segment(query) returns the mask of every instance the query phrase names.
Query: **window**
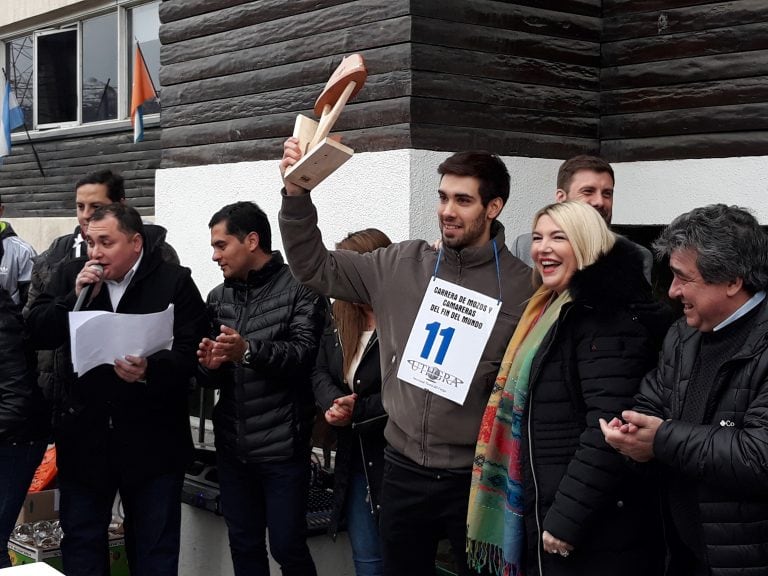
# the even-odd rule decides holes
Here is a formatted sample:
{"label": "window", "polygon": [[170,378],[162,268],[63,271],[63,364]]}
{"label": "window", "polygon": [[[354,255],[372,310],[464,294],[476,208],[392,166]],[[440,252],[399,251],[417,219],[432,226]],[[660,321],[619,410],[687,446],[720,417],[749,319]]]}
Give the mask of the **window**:
{"label": "window", "polygon": [[[156,87],[158,87],[160,49],[159,34],[159,0],[137,5],[134,0],[114,1],[102,9],[83,16],[75,21],[62,22],[5,41],[5,65],[12,87],[23,110],[28,127],[42,130],[129,118],[132,72],[136,39],[140,43],[144,57]],[[158,113],[160,109],[159,101],[145,103],[144,113]]]}

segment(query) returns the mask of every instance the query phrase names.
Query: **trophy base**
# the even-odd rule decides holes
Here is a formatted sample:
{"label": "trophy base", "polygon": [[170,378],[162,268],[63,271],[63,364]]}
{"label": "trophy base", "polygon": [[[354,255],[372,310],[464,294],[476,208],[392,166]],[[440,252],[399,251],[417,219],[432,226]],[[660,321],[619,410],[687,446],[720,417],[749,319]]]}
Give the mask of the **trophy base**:
{"label": "trophy base", "polygon": [[[303,156],[299,162],[287,170],[284,177],[288,181],[307,190],[314,188],[352,157],[354,150],[330,138],[326,138],[317,144]],[[317,126],[316,122],[302,115],[298,115],[293,135],[299,139],[300,146],[304,151],[308,145]]]}

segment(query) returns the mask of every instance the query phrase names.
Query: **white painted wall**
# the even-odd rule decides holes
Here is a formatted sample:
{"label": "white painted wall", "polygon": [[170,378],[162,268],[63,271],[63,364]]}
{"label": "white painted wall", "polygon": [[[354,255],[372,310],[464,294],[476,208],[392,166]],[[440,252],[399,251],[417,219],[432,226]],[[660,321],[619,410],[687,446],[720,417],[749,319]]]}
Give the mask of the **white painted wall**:
{"label": "white painted wall", "polygon": [[[395,241],[411,238],[437,239],[439,235],[435,213],[439,178],[435,169],[449,153],[419,150],[393,151],[357,154],[313,193],[326,245],[330,246],[351,231],[371,226],[381,228]],[[752,209],[761,222],[768,224],[768,156],[655,162],[615,163],[616,189],[613,221],[617,224],[666,224],[676,216],[697,206],[717,202],[741,205]],[[268,161],[158,170],[156,177],[156,221],[169,229],[169,241],[176,247],[184,264],[190,266],[203,295],[222,280],[218,269],[211,261],[207,223],[211,215],[223,205],[238,200],[255,200],[266,211],[273,226],[274,248],[281,249],[277,220],[280,203],[278,161]],[[505,224],[509,242],[520,232],[529,231],[533,214],[542,206],[553,201],[559,160],[515,157],[504,157],[511,176],[511,193],[500,219]]]}
{"label": "white painted wall", "polygon": [[616,190],[613,221],[618,224],[668,224],[673,218],[694,208],[713,203],[723,203],[750,208],[762,224],[768,224],[768,157],[735,157],[730,158],[698,159],[667,161],[620,163],[613,164],[616,177]]}
{"label": "white painted wall", "polygon": [[[379,227],[394,241],[416,238],[437,239],[439,235],[435,213],[439,179],[436,168],[449,153],[415,150],[394,151],[357,154],[311,194],[318,209],[319,221],[326,245],[331,246],[349,232],[368,227]],[[184,265],[192,267],[194,279],[204,295],[222,280],[217,266],[210,259],[211,253],[207,223],[213,213],[225,204],[240,200],[254,200],[266,211],[273,228],[273,249],[282,249],[276,220],[281,201],[278,161],[267,161],[157,170],[156,177],[155,213],[157,223],[168,228],[168,240],[176,249]],[[527,229],[534,211],[554,197],[554,176],[560,161],[523,158],[505,158],[513,180],[511,197],[501,217],[512,233]]]}

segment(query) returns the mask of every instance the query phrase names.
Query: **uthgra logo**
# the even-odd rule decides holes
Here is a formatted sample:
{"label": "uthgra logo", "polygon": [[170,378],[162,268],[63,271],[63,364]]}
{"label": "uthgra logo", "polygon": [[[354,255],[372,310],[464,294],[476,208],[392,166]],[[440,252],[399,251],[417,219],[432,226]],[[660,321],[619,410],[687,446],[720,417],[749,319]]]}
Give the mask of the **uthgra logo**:
{"label": "uthgra logo", "polygon": [[464,383],[461,379],[450,374],[434,366],[415,360],[407,360],[407,363],[410,365],[412,372],[426,376],[427,380],[433,383],[444,383],[458,388],[458,386]]}

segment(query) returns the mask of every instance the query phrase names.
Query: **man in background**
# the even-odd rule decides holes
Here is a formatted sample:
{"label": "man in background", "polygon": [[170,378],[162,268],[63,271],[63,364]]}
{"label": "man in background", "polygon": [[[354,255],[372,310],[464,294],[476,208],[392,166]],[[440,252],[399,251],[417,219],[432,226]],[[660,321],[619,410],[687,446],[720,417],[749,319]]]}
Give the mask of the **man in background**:
{"label": "man in background", "polygon": [[[37,252],[25,241],[19,237],[8,222],[0,221],[0,286],[7,291],[16,305],[22,307],[26,302],[32,275],[33,261]],[[0,197],[0,219],[4,215],[5,207]]]}
{"label": "man in background", "polygon": [[[610,227],[612,217],[615,179],[613,169],[609,163],[599,157],[586,155],[578,155],[564,162],[559,168],[557,179],[556,202],[575,201],[586,203],[596,209]],[[530,267],[534,267],[531,257],[531,232],[518,235],[512,246],[512,252]],[[633,246],[641,254],[645,278],[650,282],[653,263],[653,256],[648,249],[617,234],[617,241]]]}

